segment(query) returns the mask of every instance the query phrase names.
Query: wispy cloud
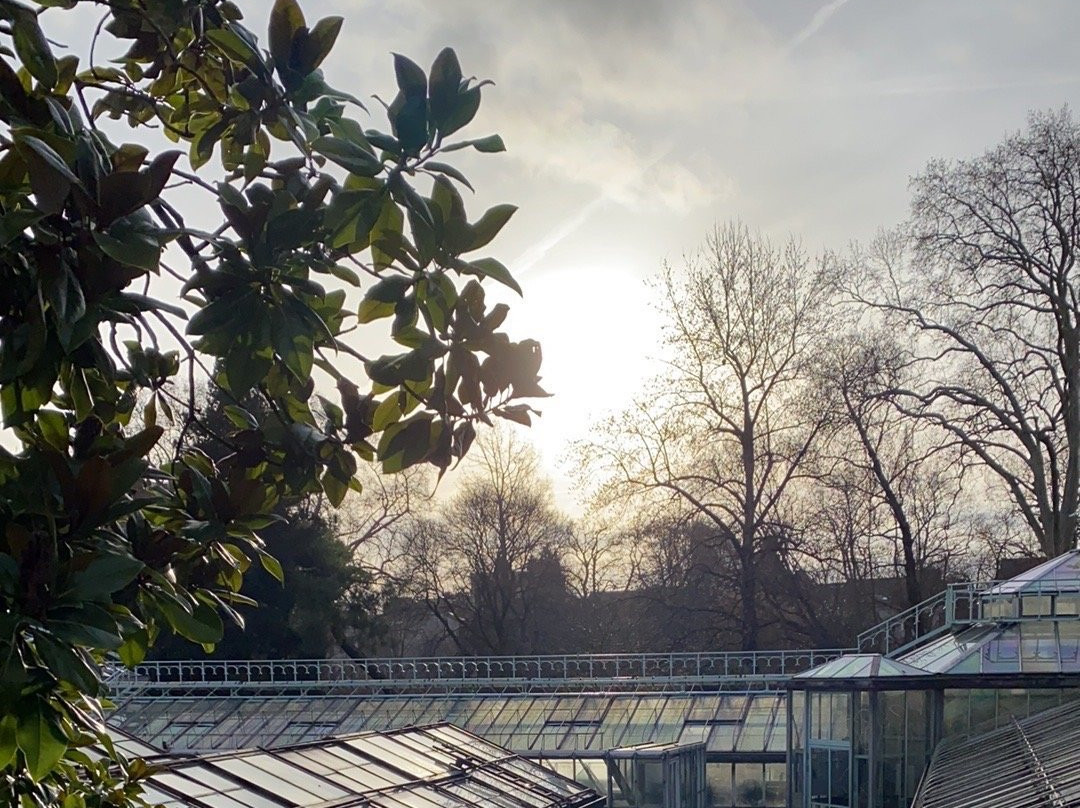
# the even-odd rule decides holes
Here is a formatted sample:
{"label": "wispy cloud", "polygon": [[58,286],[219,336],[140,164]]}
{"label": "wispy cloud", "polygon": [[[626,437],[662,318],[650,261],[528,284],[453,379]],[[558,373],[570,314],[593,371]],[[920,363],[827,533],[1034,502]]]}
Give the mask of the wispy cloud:
{"label": "wispy cloud", "polygon": [[796,47],[815,35],[841,8],[851,0],[832,0],[823,6],[814,14],[809,23],[794,36],[789,43],[789,47]]}
{"label": "wispy cloud", "polygon": [[560,243],[584,225],[593,214],[607,202],[618,200],[626,188],[638,182],[671,153],[673,147],[669,146],[659,151],[653,158],[649,159],[615,183],[611,184],[596,197],[587,203],[572,215],[568,217],[525,250],[511,265],[516,276],[520,276],[532,268]]}

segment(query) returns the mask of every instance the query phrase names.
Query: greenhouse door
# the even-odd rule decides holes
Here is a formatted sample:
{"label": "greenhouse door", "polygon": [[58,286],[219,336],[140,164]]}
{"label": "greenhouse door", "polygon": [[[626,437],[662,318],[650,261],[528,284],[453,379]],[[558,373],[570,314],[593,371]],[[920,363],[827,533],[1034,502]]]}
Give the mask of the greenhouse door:
{"label": "greenhouse door", "polygon": [[810,808],[851,808],[852,749],[849,742],[843,741],[811,740],[809,747],[809,780],[808,799]]}

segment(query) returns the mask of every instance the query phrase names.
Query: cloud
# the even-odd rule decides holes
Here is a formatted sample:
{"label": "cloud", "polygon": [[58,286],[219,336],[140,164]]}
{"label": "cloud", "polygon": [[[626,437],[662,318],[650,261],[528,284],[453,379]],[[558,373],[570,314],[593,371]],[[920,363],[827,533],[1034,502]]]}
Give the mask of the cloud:
{"label": "cloud", "polygon": [[[527,249],[522,254],[513,264],[519,276],[529,270],[546,256],[555,247],[587,223],[591,216],[606,203],[624,197],[633,186],[640,186],[671,152],[670,147],[663,150],[654,157],[615,183],[610,185],[598,195],[560,223]],[[677,186],[682,183],[675,181]]]}
{"label": "cloud", "polygon": [[818,32],[841,8],[847,4],[850,0],[832,0],[823,6],[814,14],[809,23],[794,36],[789,43],[789,47],[794,48],[806,41]]}

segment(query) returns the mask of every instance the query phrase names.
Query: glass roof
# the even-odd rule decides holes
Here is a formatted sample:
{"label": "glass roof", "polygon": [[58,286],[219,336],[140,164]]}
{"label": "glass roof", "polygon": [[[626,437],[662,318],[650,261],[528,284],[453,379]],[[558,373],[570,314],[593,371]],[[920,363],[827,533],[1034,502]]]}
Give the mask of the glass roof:
{"label": "glass roof", "polygon": [[498,806],[502,808],[600,808],[605,798],[573,781],[448,724],[386,733],[367,733],[273,751],[257,750],[154,762],[162,769],[147,780],[147,798],[169,808],[186,805],[195,808],[305,808],[316,806],[371,806],[375,808],[468,808],[472,806]]}
{"label": "glass roof", "polygon": [[1052,591],[1054,582],[1075,581],[1080,580],[1080,550],[1073,550],[1047,561],[996,586],[989,591],[994,594],[1008,594],[1033,589],[1044,591]]}
{"label": "glass roof", "polygon": [[926,671],[918,667],[885,657],[880,654],[851,654],[839,658],[812,669],[796,675],[795,679],[846,679],[925,675]]}
{"label": "glass roof", "polygon": [[973,626],[956,634],[944,636],[902,656],[899,662],[921,668],[930,673],[974,674],[979,673],[1080,673],[1080,621],[1056,620]]}
{"label": "glass roof", "polygon": [[936,751],[913,803],[913,808],[954,808],[961,805],[1018,808],[1022,806],[1080,805],[1080,702],[1072,702],[1050,709],[996,730],[956,742],[943,742]]}
{"label": "glass roof", "polygon": [[419,695],[268,698],[255,696],[163,699],[139,696],[121,704],[109,719],[113,726],[172,751],[275,747],[360,731],[387,731],[425,723],[451,722],[506,748],[533,755],[543,752],[596,752],[643,743],[705,743],[708,751],[735,755],[786,751],[785,693],[776,691],[748,693],[609,694]]}

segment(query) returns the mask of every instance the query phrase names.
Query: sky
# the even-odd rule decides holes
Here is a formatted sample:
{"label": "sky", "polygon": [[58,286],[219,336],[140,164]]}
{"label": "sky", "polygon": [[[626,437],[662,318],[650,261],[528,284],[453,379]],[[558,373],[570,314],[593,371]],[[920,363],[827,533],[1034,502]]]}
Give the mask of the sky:
{"label": "sky", "polygon": [[[339,45],[323,66],[329,83],[360,95],[393,95],[392,51],[403,53],[426,67],[446,44],[456,49],[466,74],[493,79],[469,134],[501,133],[509,151],[498,155],[457,154],[478,192],[466,202],[476,217],[489,205],[509,201],[521,208],[490,250],[512,269],[525,290],[506,324],[513,336],[538,338],[544,350],[543,384],[555,395],[537,405],[544,413],[530,433],[563,506],[576,510],[568,449],[603,413],[624,408],[658,369],[660,324],[649,283],[666,261],[677,267],[715,224],[737,219],[779,240],[795,234],[810,250],[841,249],[903,219],[907,213],[909,181],[931,158],[974,156],[1025,124],[1027,112],[1073,103],[1080,93],[1080,69],[1073,39],[1080,26],[1080,2],[1066,0],[503,0],[300,0],[309,21],[334,13],[346,18]],[[241,2],[249,27],[262,36],[270,2]]]}

